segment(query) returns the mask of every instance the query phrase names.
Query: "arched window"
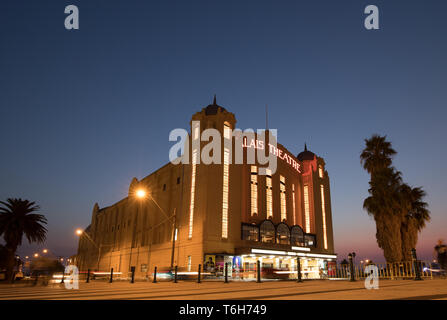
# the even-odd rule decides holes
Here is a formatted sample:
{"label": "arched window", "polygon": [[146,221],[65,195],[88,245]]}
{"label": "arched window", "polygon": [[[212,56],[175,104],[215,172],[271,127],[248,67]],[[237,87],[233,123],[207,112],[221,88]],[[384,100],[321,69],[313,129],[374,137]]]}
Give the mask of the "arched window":
{"label": "arched window", "polygon": [[296,225],[291,228],[291,244],[295,246],[305,246],[304,235],[304,233],[301,227]]}
{"label": "arched window", "polygon": [[275,241],[275,228],[272,222],[267,220],[261,224],[260,229],[261,242],[272,243],[276,242]]}
{"label": "arched window", "polygon": [[277,236],[276,238],[277,240],[275,241],[279,244],[290,244],[290,232],[289,228],[286,224],[282,223],[281,223],[277,226],[276,231]]}

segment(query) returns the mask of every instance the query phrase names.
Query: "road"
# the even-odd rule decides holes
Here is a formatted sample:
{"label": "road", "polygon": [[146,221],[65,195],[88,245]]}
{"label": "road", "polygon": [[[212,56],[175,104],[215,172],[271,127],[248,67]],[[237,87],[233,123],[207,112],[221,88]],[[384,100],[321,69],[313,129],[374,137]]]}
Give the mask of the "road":
{"label": "road", "polygon": [[79,299],[84,300],[107,299],[129,299],[136,300],[145,299],[182,300],[198,300],[237,299],[250,300],[254,299],[293,300],[312,300],[316,299],[333,300],[359,300],[408,299],[447,300],[447,279],[436,279],[423,281],[403,280],[380,280],[378,291],[365,289],[363,281],[350,282],[346,281],[331,281],[327,280],[315,281],[306,281],[302,283],[290,282],[265,282],[261,283],[249,282],[231,282],[226,284],[221,282],[180,282],[176,284],[171,282],[161,282],[157,283],[143,282],[130,283],[117,281],[113,283],[103,282],[80,282],[79,290],[67,290],[63,284],[50,284],[46,286],[31,286],[21,283],[0,285],[0,300],[30,299],[35,300],[64,300]]}

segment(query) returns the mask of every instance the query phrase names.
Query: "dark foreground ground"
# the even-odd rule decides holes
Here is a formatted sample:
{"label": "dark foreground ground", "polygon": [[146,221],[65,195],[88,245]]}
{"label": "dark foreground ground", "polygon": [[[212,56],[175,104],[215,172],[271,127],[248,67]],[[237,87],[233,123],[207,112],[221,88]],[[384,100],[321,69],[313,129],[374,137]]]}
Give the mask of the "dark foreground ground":
{"label": "dark foreground ground", "polygon": [[133,284],[119,281],[113,283],[103,282],[80,283],[79,290],[67,290],[63,284],[53,284],[32,286],[22,283],[0,285],[0,300],[31,299],[47,300],[58,299],[154,299],[172,300],[176,299],[189,300],[225,299],[274,299],[285,300],[294,299],[307,300],[320,299],[331,300],[335,299],[350,300],[413,299],[436,300],[440,299],[447,300],[447,279],[435,279],[422,281],[406,280],[380,280],[378,290],[366,290],[363,281],[352,282],[323,280],[319,281],[306,281],[302,283],[290,282],[265,282],[261,283],[249,282],[232,282],[227,284],[220,282],[203,282],[199,284],[194,282],[180,282],[176,284],[171,282],[161,282],[157,283],[145,282],[137,282]]}

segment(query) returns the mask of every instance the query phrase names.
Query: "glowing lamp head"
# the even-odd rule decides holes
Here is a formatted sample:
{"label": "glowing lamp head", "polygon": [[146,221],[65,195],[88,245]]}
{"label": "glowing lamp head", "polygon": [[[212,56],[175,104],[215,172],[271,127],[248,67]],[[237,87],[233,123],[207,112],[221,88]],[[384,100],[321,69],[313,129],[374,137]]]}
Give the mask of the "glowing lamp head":
{"label": "glowing lamp head", "polygon": [[35,253],[34,256],[35,257],[37,258],[39,256],[38,253]]}
{"label": "glowing lamp head", "polygon": [[78,229],[75,231],[76,235],[80,236],[81,234],[82,236],[83,230],[82,229]]}
{"label": "glowing lamp head", "polygon": [[43,253],[48,253],[48,250],[47,249],[43,249]]}
{"label": "glowing lamp head", "polygon": [[146,191],[142,189],[138,189],[136,192],[136,197],[140,199],[142,199],[146,197]]}

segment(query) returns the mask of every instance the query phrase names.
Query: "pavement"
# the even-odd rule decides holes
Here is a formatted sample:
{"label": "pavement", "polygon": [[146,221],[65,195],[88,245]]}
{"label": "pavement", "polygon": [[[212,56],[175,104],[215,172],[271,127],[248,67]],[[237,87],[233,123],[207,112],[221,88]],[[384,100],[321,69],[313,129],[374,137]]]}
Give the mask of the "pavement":
{"label": "pavement", "polygon": [[312,280],[300,283],[289,281],[273,281],[260,283],[252,282],[232,282],[228,283],[218,282],[181,282],[177,283],[167,282],[154,283],[150,282],[136,282],[132,284],[126,281],[117,281],[113,283],[94,281],[88,283],[80,282],[78,290],[67,290],[63,284],[51,284],[47,286],[39,285],[33,286],[22,283],[0,285],[0,300],[78,300],[119,299],[144,300],[150,299],[175,300],[230,300],[234,299],[251,300],[338,300],[390,300],[394,299],[413,300],[447,300],[447,279],[422,280],[424,281],[404,280],[380,280],[378,289],[366,290],[363,281],[349,282],[350,281]]}

